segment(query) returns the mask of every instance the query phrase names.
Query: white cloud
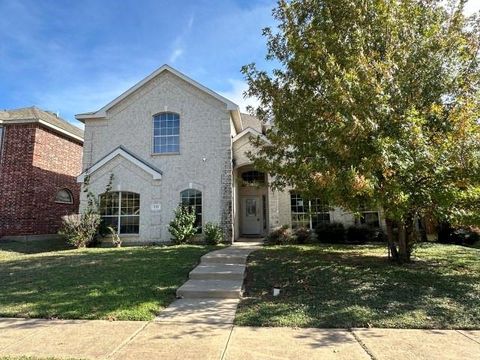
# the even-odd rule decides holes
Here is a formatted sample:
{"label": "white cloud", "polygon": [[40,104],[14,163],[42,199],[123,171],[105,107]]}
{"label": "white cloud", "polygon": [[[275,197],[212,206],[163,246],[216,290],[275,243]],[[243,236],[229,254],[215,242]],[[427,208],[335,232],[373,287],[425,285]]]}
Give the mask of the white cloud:
{"label": "white cloud", "polygon": [[169,58],[169,62],[171,63],[175,63],[176,60],[182,55],[184,51],[183,48],[179,48],[181,47],[174,49],[172,53]]}
{"label": "white cloud", "polygon": [[245,112],[248,105],[255,107],[259,105],[258,99],[250,97],[246,98],[244,97],[244,93],[248,88],[247,83],[241,80],[234,79],[230,79],[227,81],[231,84],[231,89],[227,91],[221,92],[219,93],[223,96],[237,104],[242,112]]}
{"label": "white cloud", "polygon": [[188,19],[187,24],[183,31],[176,37],[173,43],[173,48],[174,48],[169,58],[169,62],[172,64],[176,62],[176,60],[182,56],[184,54],[185,50],[185,38],[187,37],[191,30],[193,26],[194,22],[194,14],[193,15],[192,13]]}

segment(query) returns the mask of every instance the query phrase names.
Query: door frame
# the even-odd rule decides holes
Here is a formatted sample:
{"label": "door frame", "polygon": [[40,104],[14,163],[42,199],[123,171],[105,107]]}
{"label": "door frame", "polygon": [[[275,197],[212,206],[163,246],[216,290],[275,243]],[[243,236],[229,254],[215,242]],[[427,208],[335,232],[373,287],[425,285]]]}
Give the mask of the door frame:
{"label": "door frame", "polygon": [[[254,195],[243,195],[239,196],[240,204],[240,218],[239,216],[240,224],[240,236],[253,237],[260,237],[264,235],[264,223],[265,221],[264,216],[266,216],[263,211],[264,207],[263,200],[264,202],[264,197],[258,193]],[[253,234],[244,234],[244,203],[247,198],[257,198],[257,210],[260,218],[259,223],[259,233]]]}

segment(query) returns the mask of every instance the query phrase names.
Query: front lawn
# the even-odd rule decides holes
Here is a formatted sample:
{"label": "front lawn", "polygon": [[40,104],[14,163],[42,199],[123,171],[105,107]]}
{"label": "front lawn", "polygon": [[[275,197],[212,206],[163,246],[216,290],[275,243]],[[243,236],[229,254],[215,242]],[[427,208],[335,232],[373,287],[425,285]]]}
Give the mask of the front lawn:
{"label": "front lawn", "polygon": [[[175,298],[175,290],[187,280],[189,271],[199,262],[201,256],[216,247],[192,245],[160,247],[91,248],[82,250],[62,250],[63,245],[51,242],[29,244],[0,242],[0,317],[17,317],[79,319],[150,320],[163,308],[169,305]],[[48,251],[47,246],[53,246],[54,251]]]}
{"label": "front lawn", "polygon": [[[247,298],[241,302],[235,321],[237,325],[260,326],[332,327],[344,328],[361,327],[416,328],[480,329],[480,250],[452,245],[422,244],[416,248],[414,262],[401,266],[389,263],[385,255],[385,246],[375,245],[287,246],[267,247],[250,255],[248,262],[248,272],[246,284]],[[271,296],[274,285],[280,287],[281,291],[278,297]]]}

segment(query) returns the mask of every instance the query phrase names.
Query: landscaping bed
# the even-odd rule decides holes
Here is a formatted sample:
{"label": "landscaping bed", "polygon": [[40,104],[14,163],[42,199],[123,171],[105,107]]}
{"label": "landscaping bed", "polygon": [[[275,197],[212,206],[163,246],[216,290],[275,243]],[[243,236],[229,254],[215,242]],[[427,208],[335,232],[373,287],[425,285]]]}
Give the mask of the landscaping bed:
{"label": "landscaping bed", "polygon": [[[314,245],[270,246],[251,254],[248,261],[246,285],[246,298],[241,302],[235,320],[237,325],[256,326],[335,327],[339,328],[362,327],[413,328],[480,329],[480,250],[453,245],[431,244],[424,243],[416,247],[412,263],[397,266],[387,261],[385,245]],[[280,295],[276,297],[271,296],[273,287],[280,287]]]}
{"label": "landscaping bed", "polygon": [[56,241],[30,243],[0,242],[0,317],[17,317],[79,319],[144,320],[151,320],[163,308],[169,305],[175,298],[175,290],[187,280],[189,271],[196,266],[203,254],[218,248],[214,246],[191,245],[155,247],[93,248],[73,250]]}

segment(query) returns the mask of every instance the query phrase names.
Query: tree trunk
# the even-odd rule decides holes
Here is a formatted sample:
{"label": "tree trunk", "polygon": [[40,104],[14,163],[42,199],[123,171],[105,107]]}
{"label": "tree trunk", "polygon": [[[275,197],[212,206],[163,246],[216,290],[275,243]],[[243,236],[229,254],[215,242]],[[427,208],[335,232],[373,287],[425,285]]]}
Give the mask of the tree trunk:
{"label": "tree trunk", "polygon": [[408,261],[409,260],[408,247],[408,243],[407,245],[408,239],[406,225],[404,221],[403,221],[399,223],[398,230],[398,238],[399,246],[398,250],[399,254],[399,258],[398,259],[402,262]]}
{"label": "tree trunk", "polygon": [[414,229],[414,225],[413,221],[414,217],[415,216],[409,215],[405,220],[399,223],[399,236],[398,234],[399,240],[399,262],[406,262],[410,261],[412,249],[413,244],[415,239]]}
{"label": "tree trunk", "polygon": [[399,256],[395,242],[393,230],[393,221],[389,219],[386,219],[387,240],[388,244],[389,253],[389,257],[390,259],[390,254],[393,260],[398,260]]}

